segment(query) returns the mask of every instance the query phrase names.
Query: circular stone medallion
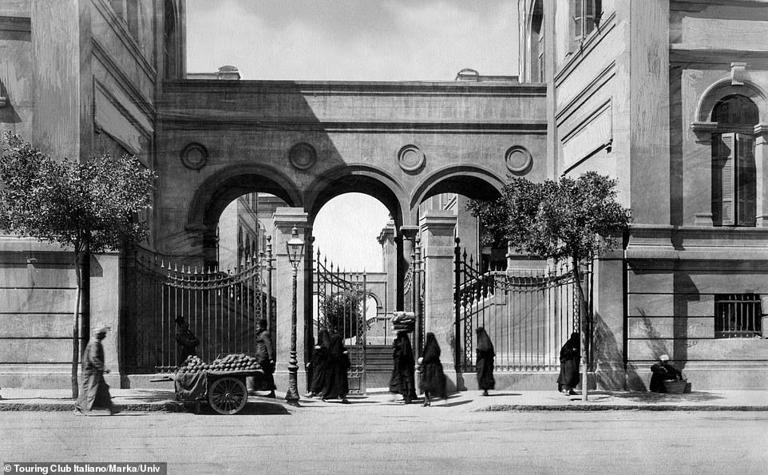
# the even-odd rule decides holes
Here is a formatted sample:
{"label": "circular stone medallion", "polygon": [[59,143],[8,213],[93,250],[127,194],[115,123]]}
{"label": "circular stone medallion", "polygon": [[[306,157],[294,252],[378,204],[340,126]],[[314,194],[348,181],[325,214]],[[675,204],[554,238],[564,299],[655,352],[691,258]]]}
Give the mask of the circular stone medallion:
{"label": "circular stone medallion", "polygon": [[398,159],[399,165],[405,172],[414,173],[420,170],[424,166],[425,160],[425,155],[416,145],[410,144],[401,148],[398,153]]}
{"label": "circular stone medallion", "polygon": [[298,169],[303,170],[309,169],[311,167],[317,162],[317,155],[313,146],[307,143],[302,142],[294,145],[288,152],[288,157],[291,165]]}
{"label": "circular stone medallion", "polygon": [[521,146],[513,146],[508,149],[505,154],[505,159],[506,165],[509,171],[515,174],[524,174],[528,172],[532,165],[532,156],[528,150]]}
{"label": "circular stone medallion", "polygon": [[183,165],[187,168],[193,170],[199,170],[206,165],[208,158],[208,153],[205,147],[198,143],[190,143],[181,151],[180,157]]}

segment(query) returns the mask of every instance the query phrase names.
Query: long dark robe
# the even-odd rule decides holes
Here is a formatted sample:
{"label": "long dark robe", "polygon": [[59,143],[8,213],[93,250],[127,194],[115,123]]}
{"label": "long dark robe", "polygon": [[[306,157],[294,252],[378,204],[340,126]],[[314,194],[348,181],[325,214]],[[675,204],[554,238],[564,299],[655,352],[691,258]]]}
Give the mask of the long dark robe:
{"label": "long dark robe", "polygon": [[330,352],[330,336],[327,330],[321,330],[318,336],[319,344],[314,348],[310,363],[311,378],[309,391],[316,394],[322,393],[325,383],[328,364],[328,359]]}
{"label": "long dark robe", "polygon": [[650,391],[663,393],[666,392],[663,382],[668,381],[682,380],[682,373],[678,370],[669,364],[657,363],[651,366],[652,376],[650,382]]}
{"label": "long dark robe", "polygon": [[177,366],[182,366],[189,355],[197,355],[196,347],[199,345],[199,341],[189,329],[188,327],[181,328],[177,325],[175,337],[177,344]]}
{"label": "long dark robe", "polygon": [[84,353],[84,359],[82,363],[82,371],[83,375],[81,389],[76,407],[79,411],[86,412],[96,409],[108,409],[112,412],[113,408],[109,387],[105,381],[103,376],[105,368],[104,359],[104,352],[102,344],[100,340],[94,337],[89,342]]}
{"label": "long dark robe", "polygon": [[493,376],[493,370],[495,353],[493,345],[484,329],[480,328],[477,335],[476,364],[476,371],[478,386],[481,390],[495,389],[495,380]]}
{"label": "long dark robe", "polygon": [[336,332],[330,333],[330,344],[326,369],[325,383],[321,391],[324,399],[345,398],[348,392],[348,377],[347,372],[350,366],[350,360],[341,335]]}
{"label": "long dark robe", "polygon": [[408,402],[416,397],[415,388],[415,362],[410,340],[406,332],[399,332],[393,344],[393,368],[390,380],[389,387],[390,392],[402,394],[404,399]]}
{"label": "long dark robe", "polygon": [[572,336],[562,347],[560,353],[560,373],[557,380],[558,388],[558,392],[564,389],[569,390],[574,388],[579,384],[580,378],[579,372],[580,354],[580,344],[577,333],[576,337]]}
{"label": "long dark robe", "polygon": [[264,374],[255,379],[255,390],[270,391],[276,389],[273,376],[274,370],[274,354],[270,335],[267,330],[262,330],[257,336],[255,341],[256,345],[254,357],[262,368]]}
{"label": "long dark robe", "polygon": [[440,359],[440,348],[433,334],[428,334],[425,344],[424,351],[422,357],[422,370],[420,384],[420,390],[426,394],[442,398],[446,398],[446,379]]}

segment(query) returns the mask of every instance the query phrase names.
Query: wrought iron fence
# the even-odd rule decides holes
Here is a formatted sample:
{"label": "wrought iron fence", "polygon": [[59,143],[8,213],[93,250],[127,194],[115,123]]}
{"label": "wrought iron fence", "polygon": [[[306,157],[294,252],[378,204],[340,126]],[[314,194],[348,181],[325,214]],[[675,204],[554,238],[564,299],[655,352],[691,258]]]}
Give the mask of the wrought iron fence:
{"label": "wrought iron fence", "polygon": [[276,303],[272,293],[272,255],[270,242],[265,253],[249,257],[238,268],[225,270],[179,263],[163,258],[148,251],[139,249],[130,266],[128,289],[130,301],[128,312],[132,315],[127,320],[122,341],[132,347],[127,365],[134,371],[165,371],[174,369],[177,364],[176,317],[184,317],[190,329],[200,342],[196,352],[204,361],[210,361],[223,354],[236,353],[252,354],[255,350],[256,321],[266,319],[274,338]]}
{"label": "wrought iron fence", "polygon": [[[558,371],[559,367],[559,349],[573,331],[579,332],[579,305],[576,284],[569,266],[549,266],[539,269],[514,269],[481,273],[478,265],[462,251],[457,240],[455,252],[455,331],[457,336],[456,355],[457,369],[464,371],[474,371],[475,329],[484,326],[494,345],[496,356],[494,364],[495,371],[524,372]],[[591,298],[589,271],[583,270],[583,283],[589,309]]]}
{"label": "wrought iron fence", "polygon": [[367,278],[365,272],[349,272],[330,262],[318,250],[313,264],[313,302],[314,340],[318,342],[318,334],[322,327],[335,328],[343,337],[349,353],[351,366],[348,373],[350,393],[365,394],[366,333],[368,325],[366,321],[368,291],[366,286]]}

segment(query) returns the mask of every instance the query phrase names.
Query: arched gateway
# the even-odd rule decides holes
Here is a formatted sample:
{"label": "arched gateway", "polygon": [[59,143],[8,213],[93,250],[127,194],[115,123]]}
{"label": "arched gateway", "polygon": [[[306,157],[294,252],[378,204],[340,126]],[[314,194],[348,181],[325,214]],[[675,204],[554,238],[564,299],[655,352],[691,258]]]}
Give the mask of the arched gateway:
{"label": "arched gateway", "polygon": [[[215,262],[216,223],[227,204],[244,193],[265,192],[279,197],[289,206],[275,210],[273,244],[275,261],[272,280],[276,309],[277,381],[285,377],[290,335],[291,270],[284,247],[294,225],[302,238],[311,244],[312,223],[322,205],[342,193],[359,192],[374,196],[386,206],[394,220],[397,248],[396,308],[409,308],[404,289],[416,235],[420,233],[425,293],[426,330],[435,332],[448,357],[453,340],[452,293],[452,266],[455,217],[439,211],[418,212],[421,202],[439,193],[458,193],[473,198],[494,198],[508,175],[513,174],[539,180],[547,176],[546,154],[545,86],[521,84],[511,79],[497,82],[469,81],[434,83],[291,82],[187,80],[165,82],[158,110],[157,144],[159,184],[154,214],[156,235],[153,243],[159,254],[204,267]],[[298,341],[307,343],[312,322],[312,271],[307,263],[313,251],[308,244],[299,278],[299,308]],[[299,367],[304,360],[299,342]]]}

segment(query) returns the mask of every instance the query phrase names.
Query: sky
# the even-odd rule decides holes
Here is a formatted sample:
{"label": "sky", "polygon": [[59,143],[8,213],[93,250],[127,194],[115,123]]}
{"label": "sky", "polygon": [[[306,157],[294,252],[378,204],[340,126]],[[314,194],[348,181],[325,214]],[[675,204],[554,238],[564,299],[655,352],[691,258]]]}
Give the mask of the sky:
{"label": "sky", "polygon": [[487,75],[515,75],[517,70],[517,2],[512,0],[187,0],[188,72],[214,72],[222,65],[233,64],[239,68],[244,79],[341,80],[454,80],[457,72],[463,68],[471,68]]}
{"label": "sky", "polygon": [[[462,68],[472,68],[485,75],[517,75],[517,2],[513,0],[187,0],[187,72],[213,72],[223,65],[237,65],[244,80],[452,81]],[[381,247],[375,239],[388,220],[388,212],[380,202],[366,195],[348,194],[333,199],[321,209],[314,223],[315,246],[336,263],[350,270],[381,271]]]}

